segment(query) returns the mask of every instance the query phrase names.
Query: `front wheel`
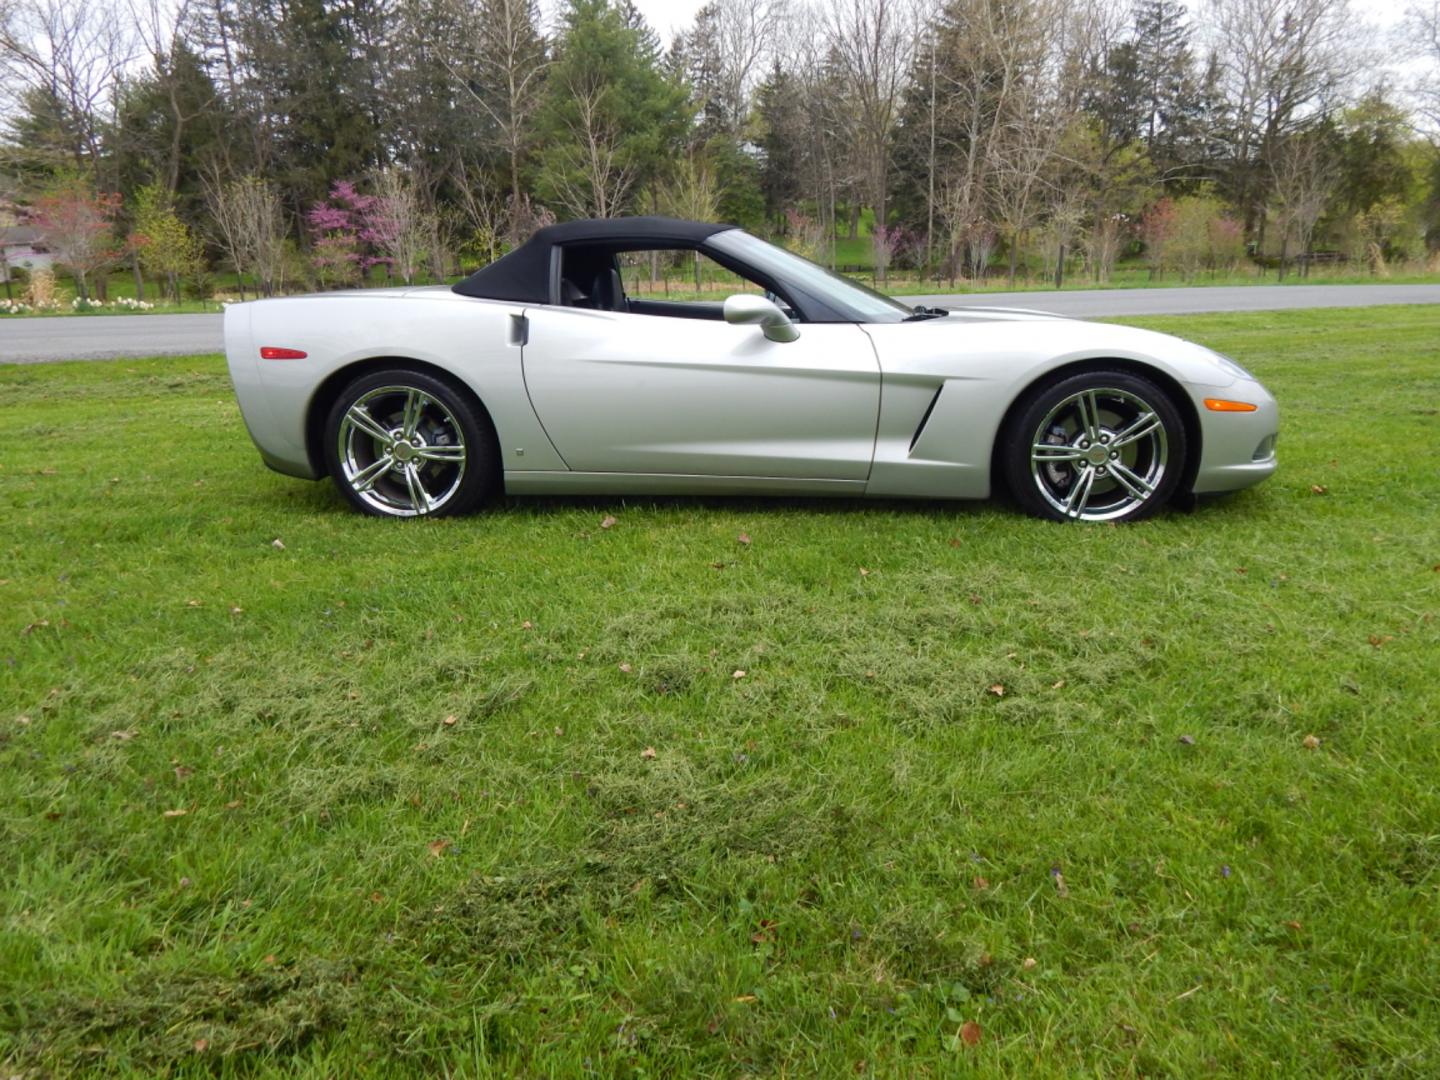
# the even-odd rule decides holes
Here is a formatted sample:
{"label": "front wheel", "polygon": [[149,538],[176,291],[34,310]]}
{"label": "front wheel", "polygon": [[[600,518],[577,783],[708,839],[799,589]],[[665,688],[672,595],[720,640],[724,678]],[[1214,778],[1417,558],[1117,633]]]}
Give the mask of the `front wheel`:
{"label": "front wheel", "polygon": [[1138,521],[1164,507],[1180,482],[1187,451],[1185,428],[1178,410],[1165,391],[1145,378],[1122,371],[1089,371],[1040,387],[1024,402],[1007,428],[1000,447],[1001,467],[1010,492],[1023,509],[1041,518],[1098,522]]}
{"label": "front wheel", "polygon": [[421,372],[399,369],[372,372],[357,379],[342,391],[328,414],[323,441],[329,472],[338,489],[357,509],[373,515],[392,517],[450,516],[475,510],[493,490],[496,470],[493,427],[484,412],[447,382]]}

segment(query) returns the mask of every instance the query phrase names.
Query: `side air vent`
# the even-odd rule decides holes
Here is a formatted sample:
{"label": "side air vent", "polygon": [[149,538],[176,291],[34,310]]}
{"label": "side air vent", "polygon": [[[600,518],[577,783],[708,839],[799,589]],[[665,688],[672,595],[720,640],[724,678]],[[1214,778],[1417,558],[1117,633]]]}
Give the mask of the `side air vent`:
{"label": "side air vent", "polygon": [[927,407],[913,435],[908,451],[912,453],[915,447],[924,431],[944,387],[943,383],[936,390]]}

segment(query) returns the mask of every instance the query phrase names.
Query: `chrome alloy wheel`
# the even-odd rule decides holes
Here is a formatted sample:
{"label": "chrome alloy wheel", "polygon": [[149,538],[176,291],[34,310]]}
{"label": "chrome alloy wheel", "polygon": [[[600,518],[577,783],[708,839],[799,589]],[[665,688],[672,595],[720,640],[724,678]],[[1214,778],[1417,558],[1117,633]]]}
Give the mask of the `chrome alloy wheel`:
{"label": "chrome alloy wheel", "polygon": [[1117,388],[1097,387],[1084,389],[1061,400],[1049,412],[1032,435],[1030,453],[1031,476],[1041,497],[1059,513],[1070,520],[1105,521],[1125,517],[1152,498],[1161,485],[1169,459],[1166,426],[1153,406],[1135,393]]}
{"label": "chrome alloy wheel", "polygon": [[349,406],[339,424],[337,453],[345,480],[357,497],[377,511],[390,516],[411,517],[434,513],[446,505],[461,487],[468,461],[462,430],[449,409],[434,397],[414,387],[387,385],[367,391]]}

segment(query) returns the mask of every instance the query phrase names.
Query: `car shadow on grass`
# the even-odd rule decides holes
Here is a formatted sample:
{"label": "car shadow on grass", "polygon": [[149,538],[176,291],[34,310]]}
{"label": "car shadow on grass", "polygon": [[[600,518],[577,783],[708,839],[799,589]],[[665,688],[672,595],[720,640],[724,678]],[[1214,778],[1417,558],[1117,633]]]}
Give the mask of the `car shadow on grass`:
{"label": "car shadow on grass", "polygon": [[[1031,519],[1003,494],[984,500],[959,500],[778,495],[499,495],[471,517],[495,516],[541,518],[579,513],[604,515],[641,511],[697,511],[764,516],[803,513],[814,517],[843,518],[884,515],[969,521],[989,516],[1000,520],[1033,521],[1036,526],[1059,524]],[[315,482],[291,482],[282,487],[256,493],[256,502],[282,503],[290,509],[315,514],[355,514],[328,480]],[[1177,498],[1153,520],[1234,514],[1243,507],[1245,518],[1261,507],[1251,490],[1213,495]]]}

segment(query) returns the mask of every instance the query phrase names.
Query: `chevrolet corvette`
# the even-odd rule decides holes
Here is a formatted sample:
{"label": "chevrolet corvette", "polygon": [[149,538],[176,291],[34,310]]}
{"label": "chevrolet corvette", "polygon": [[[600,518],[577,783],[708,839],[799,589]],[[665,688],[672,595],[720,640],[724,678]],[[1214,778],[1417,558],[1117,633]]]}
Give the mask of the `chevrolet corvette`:
{"label": "chevrolet corvette", "polygon": [[[364,290],[262,300],[228,307],[224,332],[229,369],[247,429],[267,466],[296,478],[331,479],[347,502],[367,514],[404,518],[472,512],[499,493],[629,494],[773,493],[980,500],[1002,491],[1026,512],[1057,521],[1135,521],[1176,500],[1252,486],[1274,472],[1279,410],[1272,396],[1235,361],[1202,346],[1156,332],[1008,309],[910,307],[732,226],[639,217],[555,224],[456,285]],[[656,296],[653,270],[661,262],[702,261],[734,290],[723,302]]]}

